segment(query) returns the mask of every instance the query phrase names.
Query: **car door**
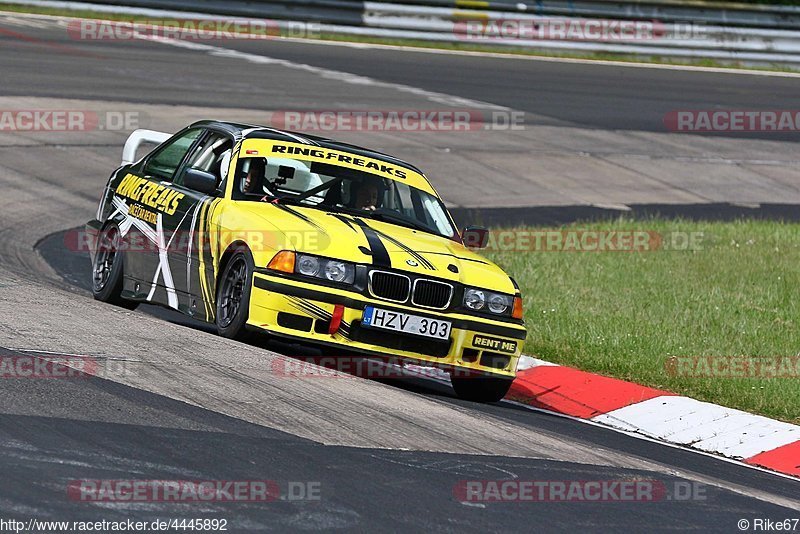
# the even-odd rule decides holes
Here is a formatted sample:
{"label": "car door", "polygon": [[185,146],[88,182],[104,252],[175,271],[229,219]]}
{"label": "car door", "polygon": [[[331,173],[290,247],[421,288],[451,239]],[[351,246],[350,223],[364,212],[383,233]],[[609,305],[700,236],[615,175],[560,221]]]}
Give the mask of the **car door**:
{"label": "car door", "polygon": [[199,141],[204,132],[203,128],[192,128],[179,133],[163,144],[139,164],[133,167],[117,188],[116,209],[123,214],[122,231],[125,238],[125,258],[126,288],[134,293],[137,297],[178,307],[178,302],[167,253],[170,237],[167,230],[178,225],[174,218],[179,217],[180,192],[175,192],[171,182],[191,150]]}
{"label": "car door", "polygon": [[[165,222],[165,229],[171,237],[172,245],[169,250],[168,259],[180,311],[204,320],[213,321],[212,303],[214,263],[211,248],[214,242],[211,226],[212,213],[217,205],[216,200],[223,196],[224,185],[234,141],[229,134],[208,129],[191,150],[179,169],[171,185],[172,189],[180,195],[175,215]],[[215,175],[218,190],[212,193],[193,190],[183,182],[188,168]]]}

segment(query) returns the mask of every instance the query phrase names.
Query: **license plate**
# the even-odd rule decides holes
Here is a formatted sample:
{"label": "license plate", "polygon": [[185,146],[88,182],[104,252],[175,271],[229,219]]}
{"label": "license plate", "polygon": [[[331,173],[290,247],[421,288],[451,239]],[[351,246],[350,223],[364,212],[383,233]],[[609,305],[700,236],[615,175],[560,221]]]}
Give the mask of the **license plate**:
{"label": "license plate", "polygon": [[442,340],[449,339],[452,323],[448,321],[434,319],[398,312],[385,310],[369,306],[365,308],[361,325],[366,327],[384,329]]}

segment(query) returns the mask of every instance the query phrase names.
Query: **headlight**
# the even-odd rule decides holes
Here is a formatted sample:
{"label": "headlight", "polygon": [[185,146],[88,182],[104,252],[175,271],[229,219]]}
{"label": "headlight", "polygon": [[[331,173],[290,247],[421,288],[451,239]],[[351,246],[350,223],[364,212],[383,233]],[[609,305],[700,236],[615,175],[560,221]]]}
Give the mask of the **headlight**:
{"label": "headlight", "polygon": [[309,276],[316,276],[319,272],[320,262],[316,257],[310,256],[299,256],[299,259],[297,263],[297,272],[304,275]]}
{"label": "headlight", "polygon": [[325,277],[329,280],[337,282],[343,282],[346,280],[348,273],[347,264],[339,261],[328,261],[325,267]]}
{"label": "headlight", "polygon": [[493,294],[488,300],[488,307],[491,312],[497,314],[503,314],[508,310],[510,305],[508,296],[497,294]]}
{"label": "headlight", "polygon": [[307,255],[298,254],[295,273],[303,275],[318,278],[334,282],[346,284],[353,284],[355,277],[355,266],[350,263],[337,260]]}
{"label": "headlight", "polygon": [[469,288],[464,292],[463,306],[471,310],[488,312],[495,315],[510,316],[512,311],[513,297],[509,295],[473,288]]}
{"label": "headlight", "polygon": [[479,290],[473,289],[468,289],[465,293],[464,301],[464,305],[469,308],[475,310],[480,310],[484,308],[486,300],[484,292]]}

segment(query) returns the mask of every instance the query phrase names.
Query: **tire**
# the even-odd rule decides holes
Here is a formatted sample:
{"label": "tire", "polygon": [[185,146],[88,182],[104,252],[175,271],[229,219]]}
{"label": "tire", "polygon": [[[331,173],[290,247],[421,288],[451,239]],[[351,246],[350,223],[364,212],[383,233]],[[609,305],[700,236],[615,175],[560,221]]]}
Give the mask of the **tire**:
{"label": "tire", "polygon": [[103,229],[98,237],[96,252],[92,267],[92,289],[93,297],[97,300],[132,310],[138,306],[139,302],[125,299],[121,295],[123,284],[123,256],[119,250],[121,241],[121,234],[117,224],[111,224]]}
{"label": "tire", "polygon": [[215,322],[218,334],[224,337],[234,339],[243,339],[247,338],[246,325],[249,314],[249,305],[254,267],[254,261],[248,249],[240,249],[233,253],[219,277],[217,284]]}
{"label": "tire", "polygon": [[482,403],[490,403],[497,402],[503,399],[511,387],[512,379],[478,376],[451,376],[451,380],[452,386],[457,396],[464,400]]}

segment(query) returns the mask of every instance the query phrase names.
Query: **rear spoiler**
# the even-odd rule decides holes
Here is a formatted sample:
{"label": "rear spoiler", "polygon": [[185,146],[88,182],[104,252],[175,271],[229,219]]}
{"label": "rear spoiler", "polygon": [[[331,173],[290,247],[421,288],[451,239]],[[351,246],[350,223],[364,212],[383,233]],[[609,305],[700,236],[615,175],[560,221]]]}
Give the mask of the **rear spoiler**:
{"label": "rear spoiler", "polygon": [[165,133],[151,130],[139,129],[132,133],[127,140],[124,146],[122,160],[122,165],[127,165],[135,162],[136,154],[140,146],[144,143],[150,143],[158,145],[169,139],[174,134]]}

